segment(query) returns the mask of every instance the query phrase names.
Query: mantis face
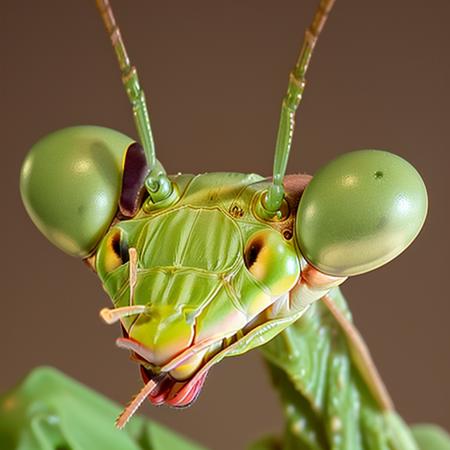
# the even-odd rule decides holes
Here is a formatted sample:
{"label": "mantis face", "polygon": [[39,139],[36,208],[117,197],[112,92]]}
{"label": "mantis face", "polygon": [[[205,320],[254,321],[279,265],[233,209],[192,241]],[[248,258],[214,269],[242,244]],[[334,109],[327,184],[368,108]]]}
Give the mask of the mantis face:
{"label": "mantis face", "polygon": [[[289,294],[300,278],[300,258],[293,239],[286,239],[280,230],[258,219],[250,206],[268,183],[253,175],[231,174],[204,174],[206,175],[173,177],[172,181],[179,187],[180,197],[174,206],[161,211],[141,212],[133,219],[119,222],[112,227],[100,244],[95,257],[95,268],[116,309],[102,313],[107,320],[121,319],[124,336],[117,341],[119,346],[131,350],[133,357],[140,365],[141,373],[146,383],[152,382],[154,386],[148,397],[155,404],[165,403],[174,406],[186,406],[197,397],[210,367],[227,355],[241,353],[265,342],[276,332],[265,333],[269,326],[280,332],[291,320],[291,313],[280,322],[275,311],[285,308],[289,301]],[[294,222],[285,220],[283,226],[285,236]]]}

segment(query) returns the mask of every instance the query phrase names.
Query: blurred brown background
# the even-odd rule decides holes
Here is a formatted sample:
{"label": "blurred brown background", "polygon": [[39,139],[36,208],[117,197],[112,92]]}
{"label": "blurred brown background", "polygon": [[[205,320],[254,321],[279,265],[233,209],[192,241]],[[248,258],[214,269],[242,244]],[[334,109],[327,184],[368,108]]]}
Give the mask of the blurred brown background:
{"label": "blurred brown background", "polygon": [[[424,177],[429,192],[430,212],[424,229],[414,245],[400,258],[374,273],[350,280],[344,288],[357,322],[370,347],[399,410],[408,421],[434,421],[450,429],[449,293],[449,236],[448,229],[450,32],[448,22],[450,7],[449,1],[338,0],[312,61],[305,98],[300,111],[289,171],[315,172],[318,167],[341,152],[367,147],[393,150],[413,163]],[[2,219],[2,288],[0,392],[7,389],[35,365],[51,364],[123,404],[140,388],[137,369],[113,343],[120,329],[102,324],[97,311],[109,303],[95,276],[80,263],[52,247],[33,226],[22,207],[18,190],[19,168],[28,148],[41,136],[55,129],[77,124],[99,124],[135,135],[129,106],[120,81],[118,67],[93,2],[44,0],[37,2],[1,2],[1,37]],[[316,0],[284,0],[277,2],[246,0],[222,2],[201,0],[189,2],[114,1],[113,5],[132,60],[136,64],[148,98],[158,157],[169,172],[240,171],[270,174],[281,98],[287,86],[287,77],[316,5]],[[266,432],[281,429],[280,410],[256,351],[244,357],[226,361],[213,370],[196,405],[184,411],[146,406],[140,411],[215,449],[244,448],[244,443]]]}

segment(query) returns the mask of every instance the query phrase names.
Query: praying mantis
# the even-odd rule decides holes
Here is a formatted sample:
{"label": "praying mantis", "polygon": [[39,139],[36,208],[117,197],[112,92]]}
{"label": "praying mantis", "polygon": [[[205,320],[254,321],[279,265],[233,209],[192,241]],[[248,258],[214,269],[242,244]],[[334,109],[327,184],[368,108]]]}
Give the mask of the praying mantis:
{"label": "praying mantis", "polygon": [[[132,275],[133,271],[130,271],[130,279],[134,279],[136,278],[136,274],[134,275]],[[282,212],[280,209],[281,213],[281,219],[283,219]],[[276,191],[275,186],[273,189],[274,193]],[[132,260],[131,255],[130,253],[130,261]],[[114,236],[112,239],[112,242],[114,242]],[[130,284],[133,285],[132,281]],[[288,260],[288,265],[290,264]],[[250,248],[252,247],[250,244]],[[279,221],[282,222],[282,220]],[[273,211],[268,211],[271,212]],[[109,316],[104,316],[107,317]],[[283,165],[282,163],[281,165]],[[275,178],[277,178],[276,176]],[[252,181],[254,181],[253,179]],[[129,312],[128,310],[127,312]],[[123,317],[125,317],[124,315]],[[279,188],[279,185],[278,186]],[[130,265],[131,267],[131,264]]]}

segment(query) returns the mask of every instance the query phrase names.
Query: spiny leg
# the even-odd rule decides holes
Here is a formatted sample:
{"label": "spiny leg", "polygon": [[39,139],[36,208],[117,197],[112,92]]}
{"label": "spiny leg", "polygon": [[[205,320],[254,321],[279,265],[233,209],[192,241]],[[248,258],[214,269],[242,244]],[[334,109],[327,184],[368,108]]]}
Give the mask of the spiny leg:
{"label": "spiny leg", "polygon": [[273,173],[273,182],[268,191],[264,201],[264,208],[267,212],[267,216],[273,216],[278,214],[284,197],[283,179],[285,174],[294,131],[295,121],[295,113],[301,101],[306,82],[305,76],[309,65],[310,59],[318,38],[335,0],[321,0],[312,22],[306,31],[304,40],[295,66],[289,76],[289,80],[287,92],[283,99],[280,119],[277,137]]}
{"label": "spiny leg", "polygon": [[170,181],[163,172],[157,172],[156,158],[154,142],[144,92],[140,85],[136,68],[132,66],[123,41],[120,30],[115,20],[109,0],[96,0],[97,7],[99,11],[117,57],[122,76],[122,81],[133,109],[134,120],[142,147],[144,148],[147,164],[149,168],[149,175],[146,181],[146,185],[153,200],[158,201],[165,199],[172,191],[172,186]]}

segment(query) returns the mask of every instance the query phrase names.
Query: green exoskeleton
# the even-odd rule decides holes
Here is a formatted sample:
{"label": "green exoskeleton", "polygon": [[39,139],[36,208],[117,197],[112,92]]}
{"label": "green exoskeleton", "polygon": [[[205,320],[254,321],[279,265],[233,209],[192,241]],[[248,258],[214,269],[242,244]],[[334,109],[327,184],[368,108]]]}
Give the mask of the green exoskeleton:
{"label": "green exoskeleton", "polygon": [[[317,418],[306,417],[298,432],[310,428],[318,435],[302,448],[417,448],[394,412],[392,403],[375,369],[365,345],[352,324],[337,287],[350,276],[368,272],[394,259],[414,240],[423,225],[427,209],[427,193],[420,175],[406,160],[385,151],[363,150],[342,155],[311,176],[285,175],[295,123],[295,115],[305,88],[305,75],[316,43],[334,0],[322,0],[306,35],[283,98],[272,179],[253,174],[225,173],[168,176],[156,158],[149,117],[135,67],[131,65],[108,1],[96,1],[118,59],[123,82],[133,108],[139,143],[115,130],[92,126],[65,128],[43,138],[32,148],[22,167],[21,192],[27,211],[42,233],[62,250],[87,262],[97,273],[114,306],[100,312],[106,323],[121,322],[123,337],[117,339],[117,346],[129,350],[140,369],[145,385],[116,421],[121,429],[146,397],[153,403],[182,407],[190,404],[198,396],[210,367],[226,357],[238,355],[263,345],[276,380],[287,389],[293,389],[301,398],[290,412],[307,411],[306,401],[310,400],[314,414],[327,416],[326,430],[317,433]],[[386,447],[365,442],[349,428],[357,415],[344,417],[339,407],[321,409],[320,397],[308,396],[299,385],[308,379],[334,387],[345,382],[345,373],[335,379],[313,379],[328,370],[302,374],[287,366],[306,357],[290,348],[290,357],[279,363],[277,353],[281,340],[297,345],[312,318],[326,321],[332,318],[344,338],[336,354],[344,351],[357,374],[356,389],[365,393],[357,400],[371,410],[387,412],[386,427],[397,432],[388,433]],[[360,446],[349,447],[342,430],[358,442]],[[367,428],[383,427],[375,420],[367,420]],[[327,331],[326,322],[318,328]]]}

